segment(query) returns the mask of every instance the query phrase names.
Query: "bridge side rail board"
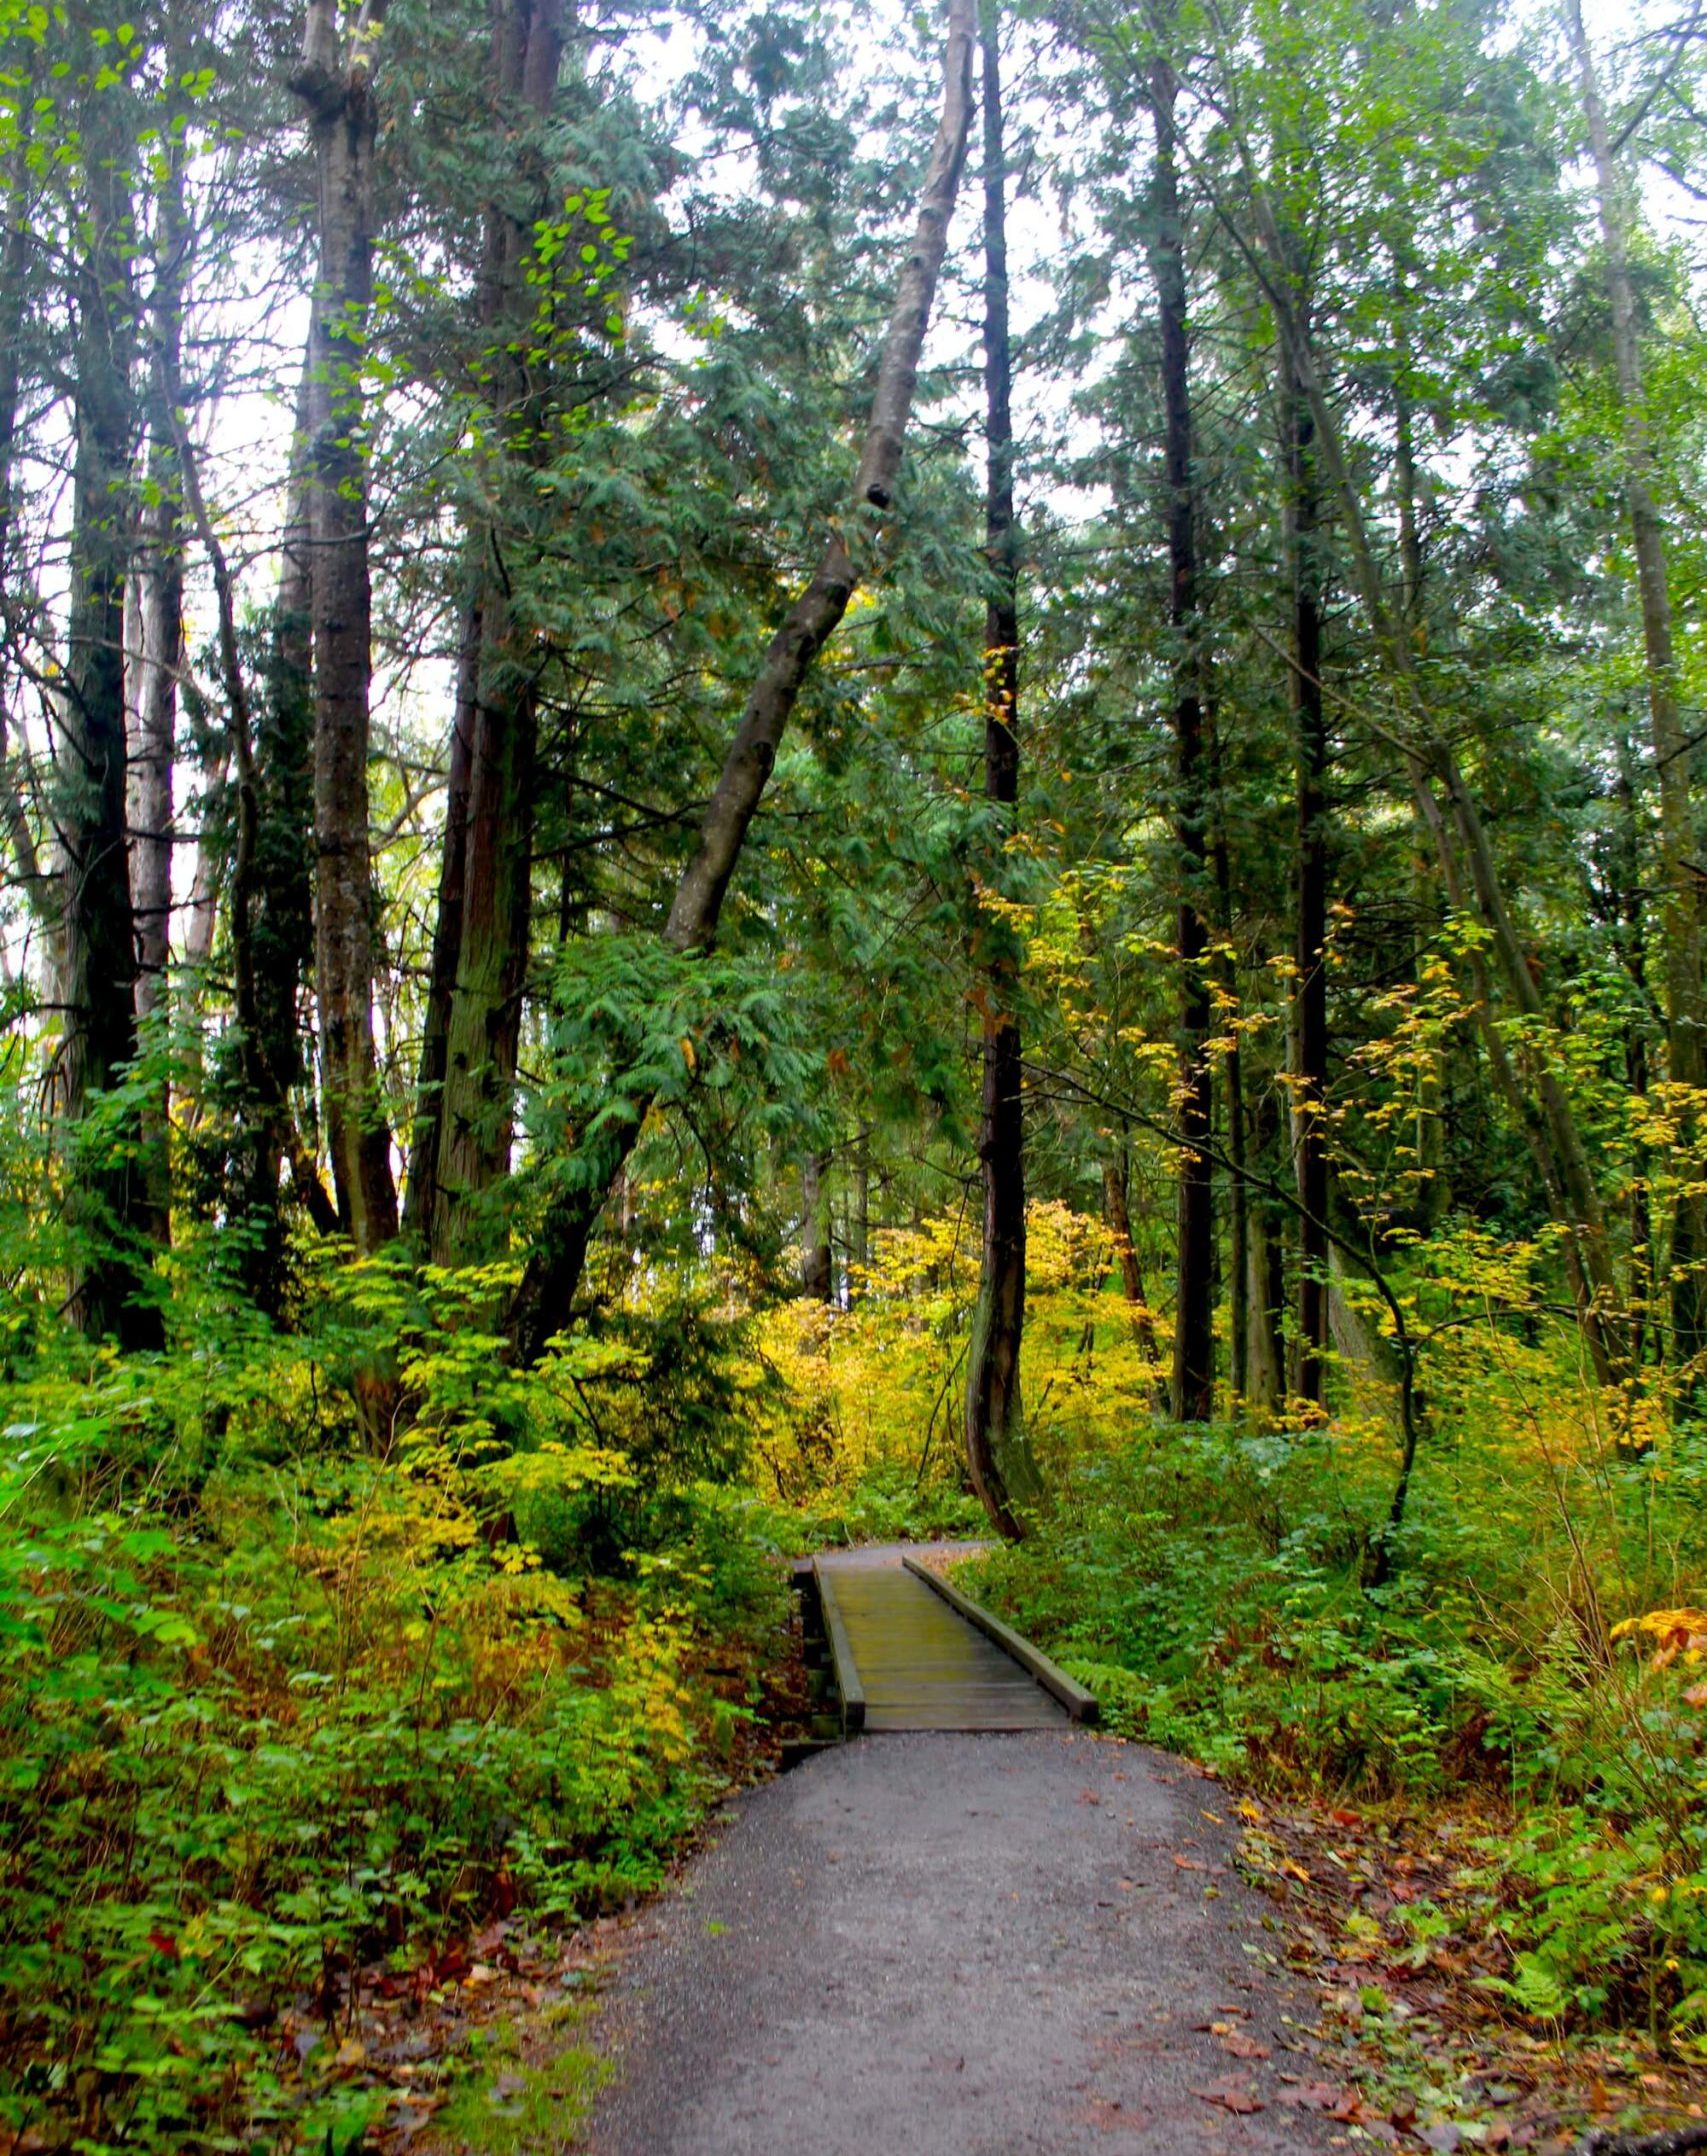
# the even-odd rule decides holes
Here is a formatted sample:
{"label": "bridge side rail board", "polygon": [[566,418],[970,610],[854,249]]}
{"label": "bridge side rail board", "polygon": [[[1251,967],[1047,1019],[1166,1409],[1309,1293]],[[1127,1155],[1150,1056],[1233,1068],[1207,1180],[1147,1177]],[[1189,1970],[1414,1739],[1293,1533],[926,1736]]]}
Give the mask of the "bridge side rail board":
{"label": "bridge side rail board", "polygon": [[909,1554],[903,1556],[903,1565],[1011,1657],[1062,1704],[1071,1720],[1089,1725],[1096,1723],[1100,1713],[1095,1695],[1074,1680],[1036,1646],[977,1603],[944,1577]]}
{"label": "bridge side rail board", "polygon": [[840,1697],[844,1734],[851,1737],[864,1730],[866,1715],[866,1697],[852,1649],[845,1620],[829,1572],[814,1559],[812,1569],[818,1591],[820,1609],[829,1646],[836,1687]]}

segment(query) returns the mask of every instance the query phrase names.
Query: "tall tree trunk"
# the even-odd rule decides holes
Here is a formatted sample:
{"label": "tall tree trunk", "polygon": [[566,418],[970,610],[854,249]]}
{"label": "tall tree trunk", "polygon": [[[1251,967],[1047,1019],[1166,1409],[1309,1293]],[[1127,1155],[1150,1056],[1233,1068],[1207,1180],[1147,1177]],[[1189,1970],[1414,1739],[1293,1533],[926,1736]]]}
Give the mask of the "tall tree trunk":
{"label": "tall tree trunk", "polygon": [[[179,422],[175,446],[185,511],[208,560],[215,592],[219,660],[236,781],[236,843],[228,881],[235,1027],[241,1082],[233,1208],[250,1225],[243,1280],[258,1306],[277,1315],[287,1281],[280,1171],[288,1159],[297,1196],[321,1233],[336,1231],[339,1219],[297,1137],[287,1093],[302,1077],[297,995],[309,954],[312,921],[309,879],[311,708],[305,490],[298,475],[291,483],[284,540],[285,567],[275,608],[264,721],[257,729],[239,644],[235,581],[202,491],[196,452]],[[176,369],[163,360],[169,413],[182,408]],[[295,441],[299,470],[304,441],[300,427]]]}
{"label": "tall tree trunk", "polygon": [[[1455,906],[1463,905],[1466,875],[1476,914],[1487,935],[1488,961],[1472,959],[1472,978],[1478,983],[1477,1022],[1495,1080],[1515,1111],[1534,1155],[1562,1241],[1582,1335],[1600,1384],[1623,1383],[1628,1367],[1627,1326],[1604,1216],[1582,1134],[1546,1046],[1547,1014],[1513,923],[1479,810],[1449,742],[1436,726],[1420,681],[1413,646],[1390,606],[1357,489],[1310,338],[1292,303],[1289,251],[1248,139],[1235,138],[1255,231],[1249,242],[1239,241],[1260,282],[1314,422],[1321,469],[1338,503],[1353,575],[1398,710],[1394,727],[1380,730],[1401,758],[1420,818],[1431,834],[1444,883]],[[1529,1022],[1523,1083],[1511,1064],[1492,997],[1480,991],[1489,979],[1489,961],[1512,1012]],[[1236,238],[1240,227],[1223,198],[1216,205]]]}
{"label": "tall tree trunk", "polygon": [[[1286,1242],[1289,1224],[1287,1213],[1260,1185],[1251,1207],[1248,1251],[1247,1386],[1250,1405],[1260,1412],[1273,1413],[1281,1408],[1286,1388]],[[1275,1082],[1271,1080],[1254,1093],[1246,1154],[1254,1155],[1257,1171],[1271,1184],[1277,1184],[1284,1167],[1280,1144],[1282,1120]]]}
{"label": "tall tree trunk", "polygon": [[[1129,1156],[1124,1144],[1102,1161],[1102,1181],[1105,1215],[1114,1241],[1116,1258],[1120,1268],[1124,1298],[1131,1309],[1134,1337],[1142,1355],[1159,1371],[1161,1358],[1132,1229],[1129,1205]],[[1158,1383],[1156,1404],[1165,1413],[1168,1404],[1166,1388]]]}
{"label": "tall tree trunk", "polygon": [[[713,943],[721,908],[803,683],[819,652],[844,615],[861,574],[850,551],[869,510],[887,510],[892,498],[924,340],[964,157],[972,104],[973,0],[950,0],[943,108],[922,191],[916,233],[904,263],[886,335],[868,430],[856,480],[854,515],[830,537],[816,571],[767,649],[702,823],[696,852],[678,883],[664,936],[667,947],[684,955],[702,951]],[[525,1364],[536,1361],[567,1322],[598,1213],[635,1143],[653,1094],[642,1086],[629,1116],[581,1145],[576,1174],[553,1193],[504,1324],[512,1354]]]}
{"label": "tall tree trunk", "polygon": [[1282,353],[1281,400],[1287,439],[1286,533],[1292,589],[1291,698],[1294,722],[1297,818],[1291,1104],[1295,1177],[1300,1204],[1296,1366],[1291,1391],[1304,1402],[1319,1407],[1323,1396],[1323,1352],[1328,1336],[1329,1243],[1326,1224],[1328,1193],[1325,1116],[1327,1077],[1327,740],[1322,679],[1322,619],[1318,533],[1320,505],[1315,467],[1313,418],[1288,357]]}
{"label": "tall tree trunk", "polygon": [[1250,1201],[1246,1156],[1245,1055],[1237,1019],[1240,1001],[1238,968],[1233,941],[1234,907],[1220,736],[1212,704],[1207,715],[1214,811],[1210,842],[1216,895],[1219,943],[1215,964],[1215,988],[1221,1004],[1217,1025],[1228,1041],[1223,1057],[1227,1136],[1228,1186],[1229,1389],[1235,1406],[1246,1396],[1249,1366],[1249,1241]]}
{"label": "tall tree trunk", "polygon": [[132,215],[126,154],[107,115],[90,112],[82,146],[87,188],[85,239],[75,278],[73,508],[58,821],[66,855],[64,1099],[77,1159],[72,1211],[81,1235],[69,1306],[82,1330],[94,1337],[115,1335],[125,1349],[157,1348],[165,1337],[160,1309],[149,1293],[150,1247],[157,1231],[141,1157],[141,1119],[134,1105],[87,1136],[78,1129],[136,1056],[136,954],[126,829],[126,718],[123,633],[131,522],[131,454],[137,430],[134,392],[135,318],[128,259]]}
{"label": "tall tree trunk", "polygon": [[[1477,1019],[1490,1067],[1536,1158],[1553,1217],[1563,1231],[1566,1261],[1584,1340],[1601,1385],[1622,1384],[1628,1371],[1627,1323],[1602,1207],[1587,1152],[1568,1094],[1546,1049],[1547,1013],[1514,925],[1479,809],[1452,748],[1435,723],[1418,676],[1412,645],[1391,611],[1331,404],[1326,396],[1312,343],[1292,306],[1287,285],[1287,251],[1266,194],[1254,183],[1252,192],[1261,243],[1270,264],[1264,287],[1315,426],[1317,451],[1338,503],[1355,581],[1399,708],[1398,725],[1388,738],[1401,756],[1419,814],[1431,833],[1446,888],[1456,909],[1471,904],[1487,935],[1487,958],[1473,957],[1470,970],[1478,985]],[[1507,1050],[1488,980],[1490,964],[1509,1008],[1532,1024],[1521,1079]]]}
{"label": "tall tree trunk", "polygon": [[[508,1172],[529,938],[537,728],[536,662],[526,628],[514,621],[500,529],[472,535],[470,592],[462,636],[439,900],[405,1225],[440,1263],[479,1256],[504,1240],[504,1223],[485,1216],[479,1200]],[[527,216],[494,203],[487,212],[479,301],[496,449],[487,491],[500,505],[515,492],[505,484],[505,459],[535,465],[553,449],[541,363],[520,353],[535,295],[522,277],[535,217],[547,208],[540,178]],[[495,10],[492,55],[495,116],[529,155],[555,95],[562,52],[562,0],[506,0]]]}
{"label": "tall tree trunk", "polygon": [[272,1263],[264,1284],[275,1301],[286,1283],[280,1174],[288,1164],[292,1189],[320,1229],[338,1218],[296,1128],[290,1096],[308,1077],[302,1005],[314,963],[314,741],[310,446],[314,353],[309,347],[299,382],[293,438],[293,470],[281,543],[281,574],[269,625],[262,696],[255,712],[251,779],[255,825],[251,892],[244,910],[253,954],[238,967],[252,981],[257,1045],[250,1068],[252,1133],[250,1209],[261,1216],[262,1244]]}
{"label": "tall tree trunk", "polygon": [[[28,185],[32,99],[21,95],[16,107],[20,119],[7,172],[4,250],[0,257],[0,591],[21,588],[10,558],[16,500],[14,467],[21,407],[20,357],[23,327],[31,297],[29,273],[31,250]],[[46,950],[47,1001],[65,1002],[65,876],[43,863],[25,802],[28,781],[25,758],[13,761],[6,717],[5,684],[0,683],[0,822],[4,823],[5,843],[34,920],[42,928]]]}
{"label": "tall tree trunk", "polygon": [[131,722],[127,777],[127,806],[138,965],[135,998],[139,1022],[166,1016],[170,918],[176,682],[181,653],[182,561],[176,530],[176,480],[166,452],[156,442],[148,459],[150,501],[141,521],[139,559],[132,583],[133,605],[127,609],[126,652],[131,685],[127,700]]}
{"label": "tall tree trunk", "polygon": [[834,1301],[834,1269],[824,1186],[824,1156],[814,1152],[807,1154],[801,1163],[802,1240],[801,1289],[806,1297],[828,1304]]}
{"label": "tall tree trunk", "polygon": [[[138,964],[135,998],[140,1035],[145,1042],[168,1021],[174,827],[174,776],[178,686],[183,644],[183,548],[180,533],[181,486],[176,446],[177,414],[166,401],[166,385],[179,379],[189,232],[182,187],[182,135],[170,137],[157,190],[154,286],[149,305],[149,334],[154,356],[149,370],[147,484],[128,596],[126,649],[130,721],[127,811],[130,828],[130,866]],[[157,1223],[164,1233],[170,1216],[170,1088],[163,1059],[144,1110],[144,1170]]]}
{"label": "tall tree trunk", "polygon": [[[982,1103],[979,1147],[984,1199],[979,1289],[968,1356],[964,1432],[970,1478],[995,1528],[1010,1539],[1023,1533],[1023,1515],[1041,1487],[1024,1419],[1020,1369],[1026,1289],[1026,1238],[1021,1038],[1018,1015],[1019,951],[1009,924],[985,914],[973,931],[982,1035]],[[999,0],[982,0],[980,15],[984,173],[984,365],[986,396],[986,558],[990,587],[985,633],[985,791],[992,818],[991,875],[999,874],[1000,847],[1013,826],[1019,774],[1018,534],[1015,521],[1008,271],[1006,241],[1006,172],[999,46]]]}
{"label": "tall tree trunk", "polygon": [[1202,896],[1206,864],[1206,770],[1197,642],[1199,634],[1192,425],[1188,358],[1185,230],[1178,183],[1176,79],[1168,61],[1158,58],[1150,64],[1148,92],[1156,139],[1153,209],[1146,243],[1158,299],[1165,431],[1166,523],[1170,573],[1169,619],[1175,636],[1175,847],[1182,889],[1176,918],[1179,959],[1179,1108],[1177,1286],[1172,1405],[1177,1420],[1204,1421],[1213,1414],[1214,1233],[1212,1163],[1213,1074],[1206,1048],[1211,1029],[1211,997],[1207,966],[1209,936]]}
{"label": "tall tree trunk", "polygon": [[370,70],[385,11],[384,0],[366,0],[347,38],[340,36],[337,0],[309,0],[303,62],[293,85],[307,109],[317,171],[319,263],[314,299],[310,388],[310,509],[315,730],[316,983],[327,1144],[341,1225],[363,1252],[377,1249],[398,1232],[389,1135],[378,1084],[373,1025],[372,870],[370,855],[368,765],[371,681],[371,608],[364,405],[360,369],[372,298],[373,155],[377,123]]}
{"label": "tall tree trunk", "polygon": [[[1611,878],[1617,947],[1637,996],[1624,1026],[1626,1085],[1632,1100],[1644,1102],[1651,1086],[1646,1013],[1651,1004],[1647,962],[1647,917],[1642,875],[1643,837],[1632,743],[1620,728],[1616,797],[1620,813],[1614,836]],[[1645,1137],[1638,1135],[1632,1143],[1629,1184],[1629,1265],[1631,1318],[1630,1359],[1633,1372],[1638,1378],[1645,1360],[1652,1309],[1652,1151]]]}
{"label": "tall tree trunk", "polygon": [[[1621,408],[1624,487],[1641,610],[1651,747],[1658,787],[1662,930],[1668,1079],[1678,1088],[1699,1089],[1707,1079],[1707,1010],[1703,992],[1702,942],[1693,799],[1693,735],[1684,721],[1675,656],[1664,525],[1652,493],[1653,459],[1629,258],[1631,186],[1618,161],[1578,0],[1565,0],[1566,26],[1577,65],[1597,187],[1604,266]],[[1707,1347],[1707,1197],[1694,1187],[1700,1177],[1685,1165],[1673,1214],[1669,1279],[1673,1356],[1678,1365],[1695,1366]],[[1687,1159],[1699,1144],[1702,1122],[1695,1099],[1681,1096],[1681,1151]]]}
{"label": "tall tree trunk", "polygon": [[850,1304],[866,1285],[862,1276],[870,1263],[870,1126],[861,1124],[856,1141],[853,1161],[854,1179],[849,1241],[849,1256],[851,1263],[848,1293]]}

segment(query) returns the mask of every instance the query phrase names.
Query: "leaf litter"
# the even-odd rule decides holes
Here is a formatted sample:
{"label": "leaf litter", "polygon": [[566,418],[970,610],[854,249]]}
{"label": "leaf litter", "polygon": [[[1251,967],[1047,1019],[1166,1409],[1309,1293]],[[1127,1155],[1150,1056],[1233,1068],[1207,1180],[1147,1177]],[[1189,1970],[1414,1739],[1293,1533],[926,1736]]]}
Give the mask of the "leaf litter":
{"label": "leaf litter", "polygon": [[[1570,2156],[1584,2131],[1654,2132],[1702,2125],[1707,2118],[1699,2072],[1636,2030],[1580,2036],[1522,2012],[1489,1986],[1510,1976],[1510,1952],[1495,1923],[1500,1901],[1477,1847],[1495,1827],[1482,1813],[1439,1809],[1423,1814],[1388,1805],[1364,1810],[1303,1800],[1259,1802],[1241,1798],[1238,1868],[1278,1906],[1276,1963],[1319,1986],[1322,2002],[1317,2023],[1292,2033],[1321,2071],[1279,2075],[1276,2104],[1315,2111],[1356,2129],[1352,2142],[1444,2151],[1479,2150]],[[1195,2092],[1219,2104],[1222,2093]]]}

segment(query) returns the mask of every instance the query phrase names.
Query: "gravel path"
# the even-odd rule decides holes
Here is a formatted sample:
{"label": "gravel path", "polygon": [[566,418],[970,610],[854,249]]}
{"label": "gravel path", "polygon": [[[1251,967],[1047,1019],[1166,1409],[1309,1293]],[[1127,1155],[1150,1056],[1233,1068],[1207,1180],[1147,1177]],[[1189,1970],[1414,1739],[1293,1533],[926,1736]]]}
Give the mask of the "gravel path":
{"label": "gravel path", "polygon": [[1137,1747],[1076,1733],[869,1735],[735,1801],[728,1824],[636,1933],[606,2019],[617,2071],[591,2122],[595,2156],[995,2156],[1324,2150],[1343,2143],[1343,2128],[1280,2102],[1279,2072],[1314,2079],[1308,2058],[1289,2056],[1283,2014],[1315,2015],[1242,1949],[1261,1933],[1264,1904],[1232,1873],[1220,1791],[1179,1763]]}

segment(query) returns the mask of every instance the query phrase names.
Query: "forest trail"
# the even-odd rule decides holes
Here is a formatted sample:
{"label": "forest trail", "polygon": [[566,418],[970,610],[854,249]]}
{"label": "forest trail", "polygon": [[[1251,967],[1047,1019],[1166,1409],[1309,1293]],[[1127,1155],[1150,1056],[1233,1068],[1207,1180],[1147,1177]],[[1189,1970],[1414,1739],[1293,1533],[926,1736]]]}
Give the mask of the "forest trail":
{"label": "forest trail", "polygon": [[867,1733],[932,1730],[995,1731],[1067,1727],[1068,1714],[1031,1675],[902,1565],[902,1545],[881,1545],[820,1556],[817,1563],[841,1615],[864,1696],[863,1727]]}
{"label": "forest trail", "polygon": [[1073,1731],[1061,1725],[1009,1734],[911,1731],[861,1737],[732,1802],[728,1825],[635,1932],[608,2014],[616,2073],[590,2124],[595,2156],[769,2156],[806,2147],[823,2156],[915,2150],[922,2156],[1313,2150],[1331,2147],[1331,2124],[1285,2102],[1281,2071],[1311,2081],[1284,2016],[1316,2017],[1244,1949],[1261,1938],[1262,1904],[1231,1869],[1232,1834],[1214,1785],[1163,1754]]}

